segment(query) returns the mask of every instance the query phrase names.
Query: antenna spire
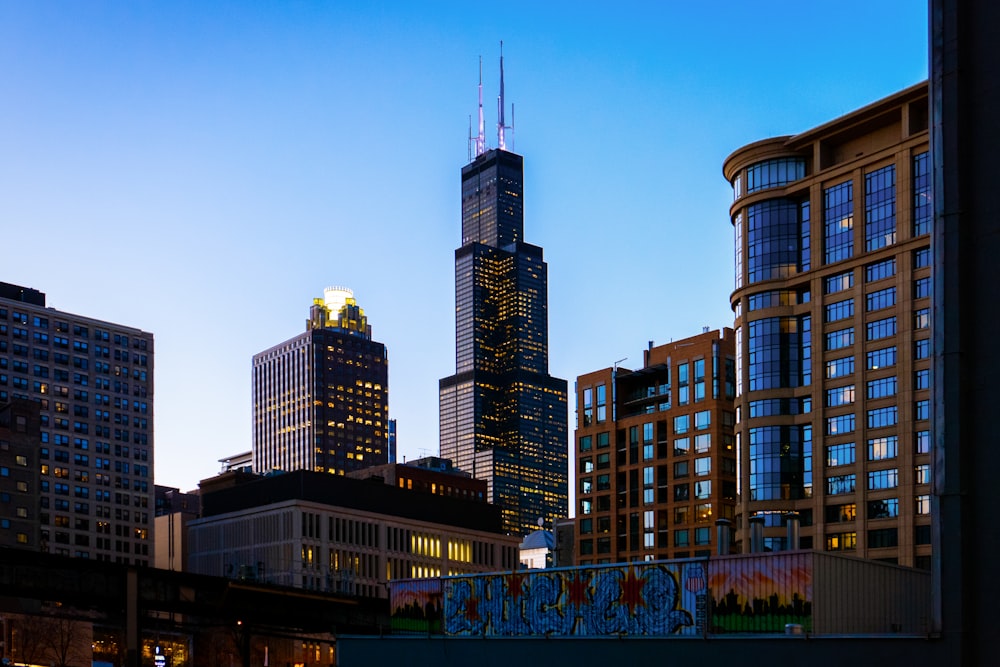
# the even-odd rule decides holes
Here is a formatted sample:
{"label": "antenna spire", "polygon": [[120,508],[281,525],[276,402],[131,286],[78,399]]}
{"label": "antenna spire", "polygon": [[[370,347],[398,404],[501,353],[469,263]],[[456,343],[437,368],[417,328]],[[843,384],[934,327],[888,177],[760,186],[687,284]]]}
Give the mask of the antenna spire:
{"label": "antenna spire", "polygon": [[485,129],[483,108],[482,87],[482,56],[479,57],[479,74],[478,97],[478,133],[476,141],[475,157],[482,155],[485,151]]}
{"label": "antenna spire", "polygon": [[500,88],[498,102],[498,148],[506,151],[504,109],[505,105],[504,100],[504,79],[503,56],[503,43],[501,39],[500,44]]}

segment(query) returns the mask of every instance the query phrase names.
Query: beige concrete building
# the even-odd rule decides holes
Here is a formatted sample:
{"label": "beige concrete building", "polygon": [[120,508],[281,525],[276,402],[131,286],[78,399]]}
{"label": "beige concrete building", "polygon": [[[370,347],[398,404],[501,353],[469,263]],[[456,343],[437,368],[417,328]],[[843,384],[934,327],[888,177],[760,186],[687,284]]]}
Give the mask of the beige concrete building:
{"label": "beige concrete building", "polygon": [[375,481],[301,470],[262,478],[231,473],[201,483],[202,514],[188,524],[190,571],[323,591],[382,598],[388,596],[388,580],[405,578],[419,578],[516,569],[519,539],[502,533],[499,508],[486,503],[409,490]]}

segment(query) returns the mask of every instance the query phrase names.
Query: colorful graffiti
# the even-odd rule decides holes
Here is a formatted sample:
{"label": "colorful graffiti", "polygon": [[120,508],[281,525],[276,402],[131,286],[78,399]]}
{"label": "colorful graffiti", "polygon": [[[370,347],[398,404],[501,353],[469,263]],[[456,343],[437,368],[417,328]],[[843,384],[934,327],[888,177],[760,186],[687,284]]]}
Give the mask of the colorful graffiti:
{"label": "colorful graffiti", "polygon": [[443,580],[443,634],[468,636],[581,635],[587,636],[626,635],[659,636],[699,633],[704,630],[707,611],[707,576],[704,562],[680,562],[530,571],[451,577]]}
{"label": "colorful graffiti", "polygon": [[812,631],[812,598],[813,554],[806,552],[771,554],[766,558],[725,558],[711,561],[709,585],[712,592],[711,627],[713,633],[764,632],[784,632],[786,624],[800,624],[806,632]]}
{"label": "colorful graffiti", "polygon": [[442,602],[442,580],[438,578],[392,581],[390,601],[392,632],[414,632],[434,634],[441,634]]}

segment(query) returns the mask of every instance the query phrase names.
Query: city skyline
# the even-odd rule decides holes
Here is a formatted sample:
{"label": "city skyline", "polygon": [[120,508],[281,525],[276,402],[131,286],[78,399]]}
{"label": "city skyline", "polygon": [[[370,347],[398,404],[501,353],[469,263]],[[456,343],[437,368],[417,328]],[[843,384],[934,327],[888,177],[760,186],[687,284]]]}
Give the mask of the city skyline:
{"label": "city skyline", "polygon": [[[152,331],[157,338],[157,483],[188,488],[219,470],[218,459],[250,448],[251,355],[298,332],[302,304],[321,285],[350,283],[378,326],[392,361],[390,417],[398,419],[400,461],[437,448],[437,380],[453,369],[453,248],[460,208],[453,181],[467,158],[468,117],[475,114],[478,55],[484,57],[484,89],[493,96],[499,39],[505,39],[507,97],[519,105],[513,149],[527,158],[525,191],[533,242],[545,248],[550,269],[550,373],[571,378],[656,342],[682,338],[704,326],[732,326],[732,233],[725,214],[733,196],[718,167],[733,148],[764,137],[803,131],[926,78],[926,4],[858,3],[824,17],[826,38],[794,29],[812,10],[787,4],[758,18],[752,8],[651,10],[637,26],[632,11],[606,16],[597,9],[530,8],[497,17],[465,10],[425,14],[403,5],[381,14],[305,8],[252,12],[243,8],[3,6],[0,10],[0,60],[4,65],[8,103],[0,107],[0,215],[10,248],[0,280],[46,291],[53,307]],[[593,279],[607,252],[634,255],[634,272],[614,282]],[[402,178],[385,168],[400,151],[421,155],[419,172]],[[720,268],[696,290],[673,290],[706,262]],[[633,316],[610,337],[599,315],[608,309]],[[657,297],[661,311],[641,314],[629,303]],[[194,380],[207,374],[226,384],[226,393]],[[774,92],[768,105],[751,92],[764,85]],[[230,324],[235,315],[247,324],[237,332]]]}

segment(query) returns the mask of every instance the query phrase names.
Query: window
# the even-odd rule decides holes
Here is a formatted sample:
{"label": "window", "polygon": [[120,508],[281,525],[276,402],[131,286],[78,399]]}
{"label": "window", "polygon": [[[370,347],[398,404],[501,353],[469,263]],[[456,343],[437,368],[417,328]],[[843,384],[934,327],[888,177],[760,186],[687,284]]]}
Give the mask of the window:
{"label": "window", "polygon": [[852,288],[854,284],[854,275],[852,271],[846,272],[827,277],[824,284],[824,292],[827,294],[832,294]]}
{"label": "window", "polygon": [[675,479],[687,477],[689,474],[689,461],[680,461],[674,463],[673,468],[673,475]]}
{"label": "window", "polygon": [[866,365],[868,370],[874,370],[891,367],[896,365],[896,346],[871,351],[867,353],[867,363]]}
{"label": "window", "polygon": [[[805,177],[805,160],[801,158],[776,158],[751,165],[747,170],[747,194],[763,189],[783,186]],[[737,176],[734,182],[734,190],[738,190],[741,177]],[[742,195],[736,194],[737,198]]]}
{"label": "window", "polygon": [[929,464],[923,464],[915,466],[915,484],[930,484],[931,482],[930,468]]}
{"label": "window", "polygon": [[856,549],[856,532],[839,533],[827,534],[826,539],[826,551],[850,551]]}
{"label": "window", "polygon": [[913,203],[913,228],[914,237],[929,233],[933,217],[931,178],[931,167],[928,153],[926,151],[913,156],[912,173],[914,198]]}
{"label": "window", "polygon": [[695,429],[700,430],[707,429],[711,424],[711,412],[706,410],[695,413]]}
{"label": "window", "polygon": [[606,421],[606,407],[607,403],[606,396],[606,385],[602,384],[596,387],[597,407],[597,422],[600,423]]}
{"label": "window", "polygon": [[931,280],[929,276],[924,278],[921,278],[914,281],[914,298],[923,298],[930,297],[931,293]]}
{"label": "window", "polygon": [[929,431],[925,430],[916,432],[915,437],[915,454],[927,454],[930,450],[930,436]]}
{"label": "window", "polygon": [[827,523],[836,523],[854,521],[856,518],[856,504],[852,503],[847,504],[833,505],[825,507],[825,519]]}
{"label": "window", "polygon": [[605,469],[610,467],[610,457],[609,453],[604,453],[602,454],[598,454],[596,460],[596,465],[597,469]]}
{"label": "window", "polygon": [[827,495],[835,495],[853,493],[855,490],[856,479],[854,474],[847,474],[827,477],[826,481],[827,485]]}
{"label": "window", "polygon": [[868,546],[871,548],[886,548],[898,546],[898,528],[886,528],[884,529],[874,529],[868,531]]}
{"label": "window", "polygon": [[582,396],[580,403],[583,407],[583,425],[588,426],[593,422],[593,391],[591,388],[583,389]]}
{"label": "window", "polygon": [[916,390],[927,389],[929,388],[929,368],[915,371],[915,378],[914,387]]}
{"label": "window", "polygon": [[854,328],[852,327],[827,333],[826,336],[826,349],[827,351],[845,348],[854,344]]}
{"label": "window", "polygon": [[694,459],[694,468],[696,476],[708,476],[711,472],[711,457],[704,457]]}
{"label": "window", "polygon": [[711,480],[694,482],[694,498],[705,500],[711,498]]}
{"label": "window", "polygon": [[855,399],[855,385],[846,385],[846,386],[829,389],[826,392],[826,407],[832,407],[853,404]]}
{"label": "window", "polygon": [[868,460],[872,461],[896,458],[898,451],[898,436],[894,435],[870,439],[868,441]]}
{"label": "window", "polygon": [[579,448],[581,452],[585,451],[589,451],[592,447],[592,436],[586,435],[588,436],[581,436],[580,441]]}
{"label": "window", "polygon": [[695,539],[695,545],[697,546],[710,545],[710,538],[711,532],[709,527],[698,527],[694,529]]}
{"label": "window", "polygon": [[682,434],[688,432],[690,421],[690,415],[682,415],[674,418],[674,430],[675,434]]}
{"label": "window", "polygon": [[914,342],[914,359],[925,359],[930,357],[930,339],[924,339],[922,340],[918,340]]}
{"label": "window", "polygon": [[925,268],[931,266],[931,252],[929,246],[928,248],[924,248],[914,251],[914,268]]}
{"label": "window", "polygon": [[926,399],[920,400],[915,403],[915,419],[920,420],[925,420],[929,419],[929,400]]}
{"label": "window", "polygon": [[854,443],[843,443],[841,444],[829,445],[826,449],[826,465],[829,467],[852,464],[855,462],[855,447]]}
{"label": "window", "polygon": [[867,381],[867,399],[877,399],[896,395],[897,391],[897,380],[896,376],[891,376]]}
{"label": "window", "polygon": [[878,320],[867,323],[867,329],[866,340],[872,341],[895,335],[896,331],[896,316],[891,317]]}
{"label": "window", "polygon": [[694,388],[694,400],[697,402],[705,399],[705,359],[698,359],[693,362]]}
{"label": "window", "polygon": [[896,302],[896,287],[891,287],[866,294],[866,311],[873,311],[893,306]]}
{"label": "window", "polygon": [[674,440],[674,455],[682,455],[690,453],[690,439],[686,437],[684,438],[679,438]]}
{"label": "window", "polygon": [[826,379],[833,379],[853,375],[854,371],[854,357],[850,356],[832,360],[826,362]]}
{"label": "window", "polygon": [[868,490],[875,490],[896,488],[898,485],[898,469],[894,468],[884,470],[868,471]]}
{"label": "window", "polygon": [[689,529],[680,529],[674,531],[674,547],[687,547],[690,545],[689,538]]}
{"label": "window", "polygon": [[592,457],[582,457],[580,460],[580,472],[585,473],[589,473],[594,470],[593,461]]}
{"label": "window", "polygon": [[852,413],[827,418],[826,425],[826,435],[832,435],[850,433],[855,430],[855,415]]}
{"label": "window", "polygon": [[930,495],[918,495],[915,499],[916,507],[914,512],[918,515],[930,515]]}
{"label": "window", "polygon": [[825,263],[830,264],[853,256],[853,185],[852,181],[848,181],[824,190],[824,223]]}
{"label": "window", "polygon": [[689,383],[689,368],[688,364],[684,363],[677,366],[678,389],[678,405],[685,405],[690,402]]}
{"label": "window", "polygon": [[895,209],[895,165],[889,165],[872,172],[865,174],[865,226],[866,250],[872,251],[894,244],[896,240]]}
{"label": "window", "polygon": [[888,498],[886,499],[869,501],[867,505],[867,519],[878,519],[898,517],[898,498]]}
{"label": "window", "polygon": [[696,453],[707,453],[711,447],[711,434],[709,433],[696,435],[694,438],[694,449]]}
{"label": "window", "polygon": [[866,268],[866,282],[873,282],[894,276],[896,272],[896,261],[894,257],[883,261],[867,265]]}
{"label": "window", "polygon": [[833,322],[853,317],[854,313],[854,299],[848,299],[826,305],[825,322]]}
{"label": "window", "polygon": [[[749,284],[765,280],[790,277],[802,271],[809,261],[808,246],[808,209],[795,200],[774,198],[751,204],[746,209],[747,225],[747,271]],[[742,258],[738,252],[736,259],[738,265]],[[738,250],[742,244],[737,244]]]}
{"label": "window", "polygon": [[896,425],[897,421],[898,411],[896,406],[889,406],[887,407],[868,410],[867,415],[867,426],[869,429],[876,428],[882,428]]}

